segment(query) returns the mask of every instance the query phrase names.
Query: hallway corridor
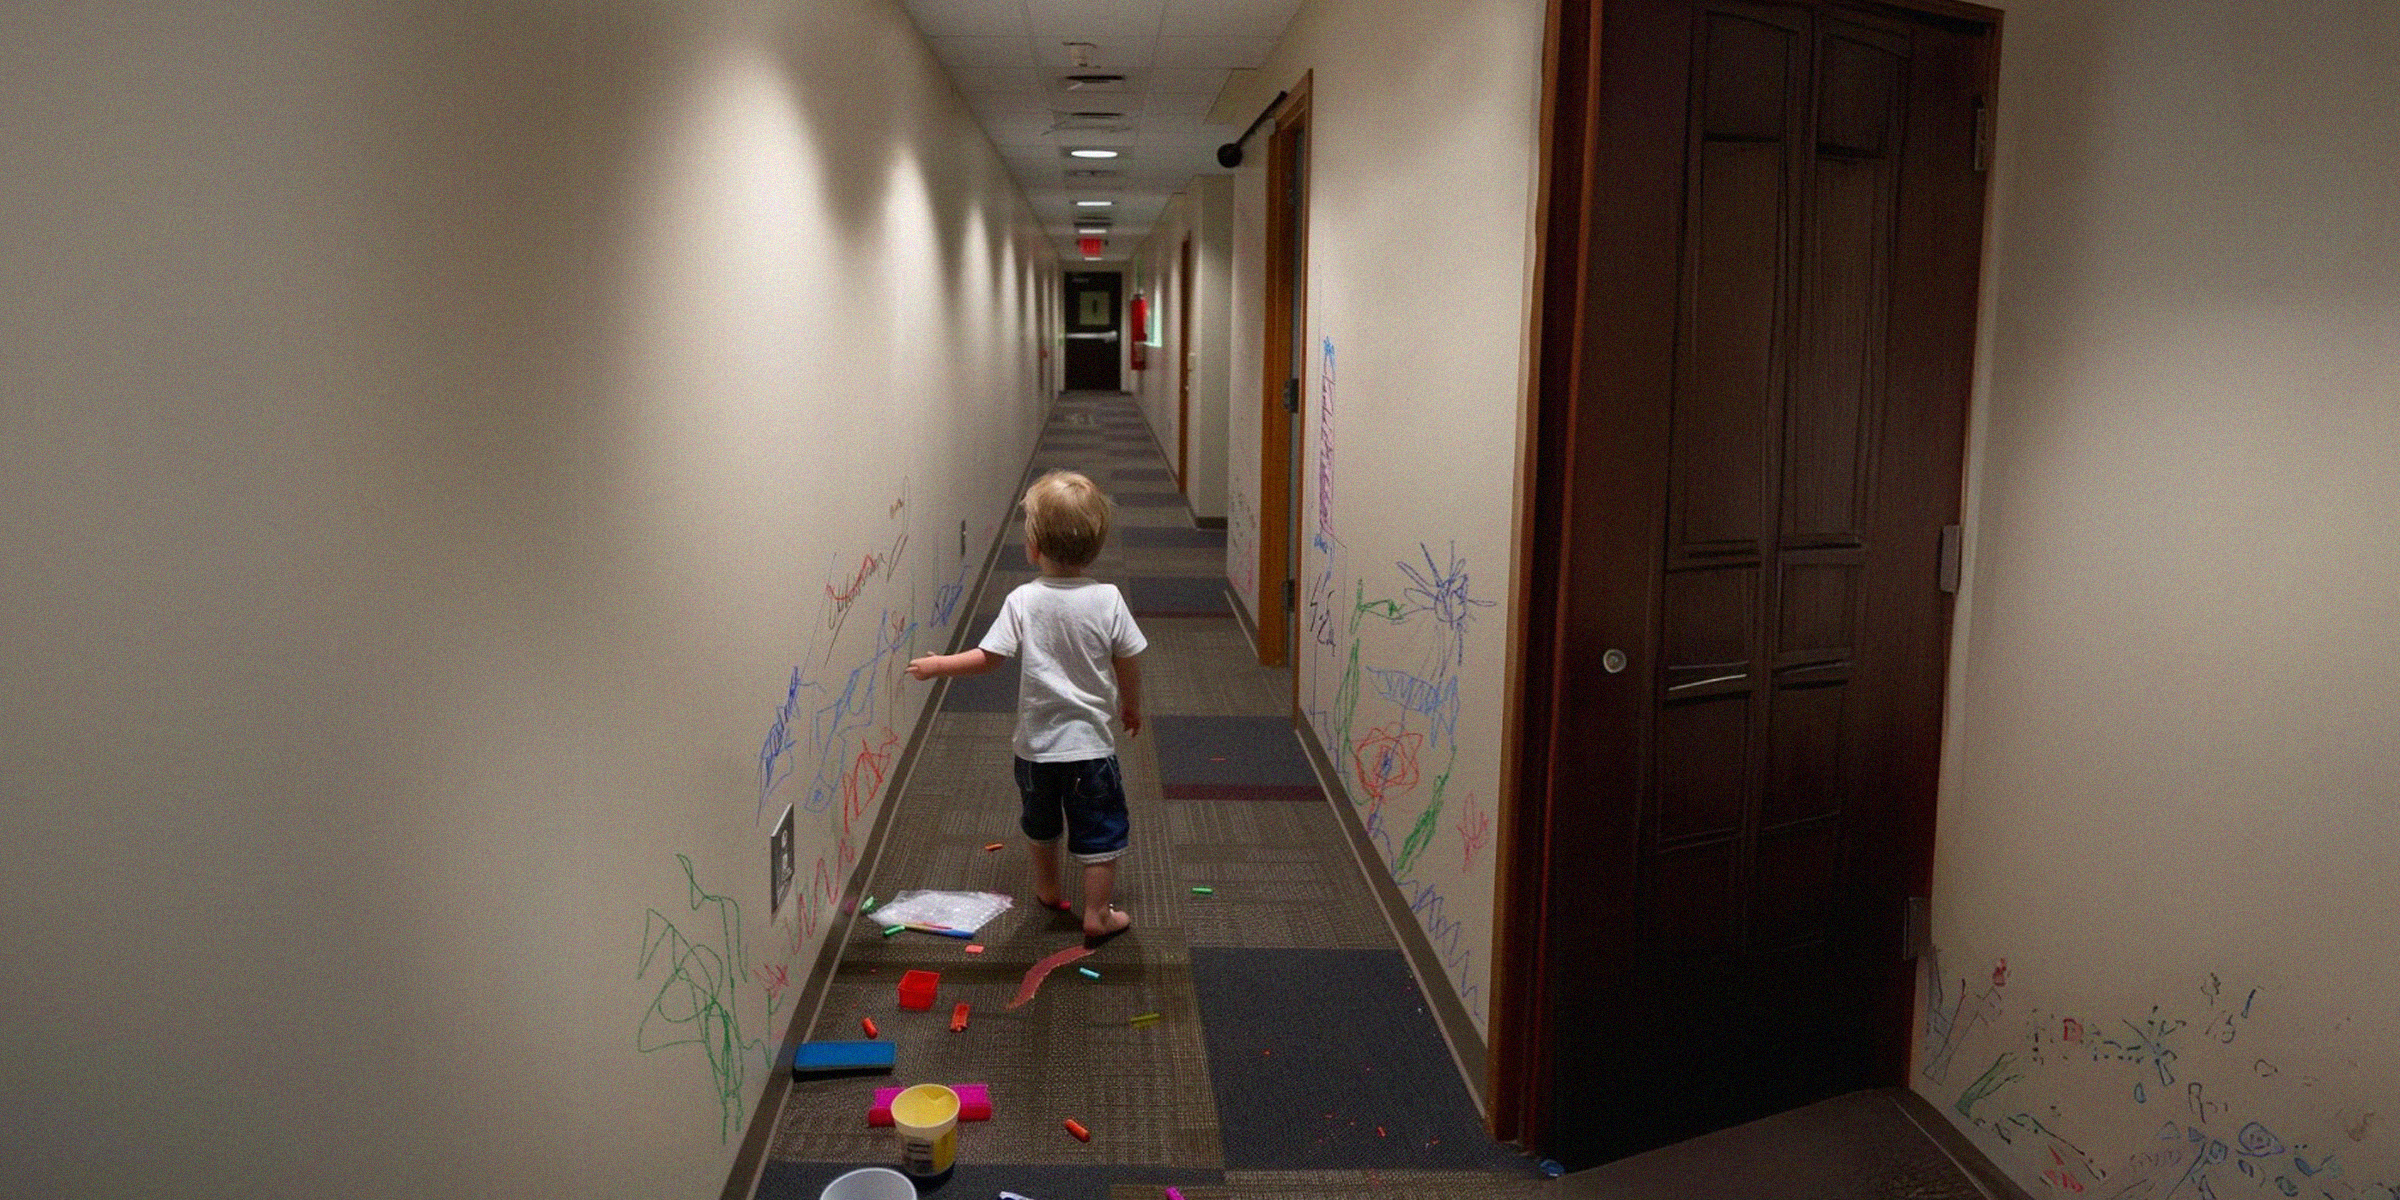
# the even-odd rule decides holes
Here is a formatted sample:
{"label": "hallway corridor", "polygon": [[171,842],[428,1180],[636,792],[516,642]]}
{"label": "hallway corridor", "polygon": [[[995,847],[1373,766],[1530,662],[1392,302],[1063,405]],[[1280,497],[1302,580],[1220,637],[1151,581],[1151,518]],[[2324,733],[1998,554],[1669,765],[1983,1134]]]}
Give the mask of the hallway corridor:
{"label": "hallway corridor", "polygon": [[[755,1195],[776,1200],[814,1200],[825,1182],[853,1167],[895,1162],[894,1132],[866,1124],[874,1090],[924,1082],[989,1084],[992,1119],[960,1126],[956,1175],[931,1195],[987,1198],[1004,1189],[1040,1200],[1148,1200],[1173,1185],[1189,1200],[1229,1197],[1374,1197],[1427,1200],[1512,1194],[1539,1186],[1533,1160],[1490,1140],[1422,993],[1290,726],[1290,673],[1261,667],[1225,596],[1223,532],[1195,527],[1150,429],[1129,396],[1070,392],[1055,405],[1027,478],[1059,466],[1088,472],[1117,504],[1110,542],[1090,573],[1123,589],[1150,642],[1143,665],[1147,728],[1120,744],[1134,832],[1115,895],[1136,925],[1082,962],[1056,970],[1023,1008],[1006,1008],[1031,966],[1081,939],[1077,920],[1036,907],[1008,769],[1017,684],[1014,663],[986,676],[951,679],[863,886],[875,898],[910,889],[988,890],[1018,899],[979,933],[980,955],[955,939],[910,931],[886,938],[872,915],[855,917],[809,1039],[856,1039],[867,1017],[899,1053],[895,1074],[796,1082],[780,1113]],[[967,645],[980,638],[1009,589],[1030,578],[1013,517],[968,624]],[[932,1010],[900,1011],[894,985],[911,968],[941,973]],[[953,1005],[973,1006],[967,1030],[948,1030]],[[1088,1144],[1064,1130],[1070,1117],[1090,1130]]]}

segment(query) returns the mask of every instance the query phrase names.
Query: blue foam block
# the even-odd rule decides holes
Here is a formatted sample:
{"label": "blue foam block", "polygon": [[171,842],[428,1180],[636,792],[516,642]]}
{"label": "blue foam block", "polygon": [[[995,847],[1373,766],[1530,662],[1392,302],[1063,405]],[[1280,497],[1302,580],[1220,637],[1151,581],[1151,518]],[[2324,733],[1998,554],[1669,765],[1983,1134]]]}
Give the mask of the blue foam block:
{"label": "blue foam block", "polygon": [[813,1077],[892,1072],[896,1064],[896,1047],[893,1043],[877,1040],[853,1040],[849,1041],[813,1041],[804,1043],[795,1050],[792,1067],[795,1077]]}

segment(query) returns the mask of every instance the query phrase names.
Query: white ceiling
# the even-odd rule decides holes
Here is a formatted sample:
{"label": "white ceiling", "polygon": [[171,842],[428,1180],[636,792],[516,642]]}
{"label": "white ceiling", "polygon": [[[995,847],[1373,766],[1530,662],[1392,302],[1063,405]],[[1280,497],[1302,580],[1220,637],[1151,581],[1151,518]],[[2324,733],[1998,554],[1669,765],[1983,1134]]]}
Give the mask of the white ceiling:
{"label": "white ceiling", "polygon": [[[1240,135],[1256,113],[1210,115],[1231,74],[1263,64],[1301,0],[902,0],[905,7],[1000,151],[1067,264],[1082,265],[1075,224],[1098,213],[1110,227],[1102,259],[1119,263],[1140,244],[1166,203],[1200,173],[1225,173],[1215,159],[1216,148]],[[1120,85],[1074,86],[1067,75],[1122,74]],[[1116,149],[1116,159],[1087,160],[1068,157],[1072,148]],[[1069,43],[1087,43],[1087,66],[1077,66]],[[1108,208],[1077,207],[1078,200],[1113,200]],[[1077,113],[1117,113],[1114,117],[1077,117]],[[1070,175],[1071,171],[1112,172],[1107,175]]]}

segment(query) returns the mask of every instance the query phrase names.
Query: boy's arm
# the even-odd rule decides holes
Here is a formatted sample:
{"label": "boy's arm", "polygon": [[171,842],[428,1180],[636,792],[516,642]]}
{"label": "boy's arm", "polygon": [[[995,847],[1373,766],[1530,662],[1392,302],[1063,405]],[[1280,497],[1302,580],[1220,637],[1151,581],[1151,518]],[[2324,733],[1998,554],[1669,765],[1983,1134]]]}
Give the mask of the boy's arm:
{"label": "boy's arm", "polygon": [[912,679],[923,680],[939,676],[979,675],[991,671],[1005,661],[1004,657],[979,647],[956,654],[924,656],[913,660],[906,666],[907,673]]}
{"label": "boy's arm", "polygon": [[1112,658],[1119,689],[1120,716],[1129,737],[1138,735],[1143,725],[1141,683],[1141,675],[1138,658]]}

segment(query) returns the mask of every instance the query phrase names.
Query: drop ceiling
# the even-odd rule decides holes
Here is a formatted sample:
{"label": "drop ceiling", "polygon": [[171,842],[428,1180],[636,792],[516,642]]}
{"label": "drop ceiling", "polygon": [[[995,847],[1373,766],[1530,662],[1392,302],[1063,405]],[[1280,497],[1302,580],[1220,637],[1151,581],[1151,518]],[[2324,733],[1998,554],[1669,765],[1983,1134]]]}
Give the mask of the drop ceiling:
{"label": "drop ceiling", "polygon": [[[1016,177],[1066,265],[1082,265],[1077,229],[1096,215],[1108,226],[1102,262],[1120,263],[1143,241],[1168,201],[1197,175],[1228,173],[1215,161],[1217,147],[1238,137],[1257,113],[1224,113],[1218,103],[1234,74],[1260,67],[1284,31],[1301,0],[903,0],[906,9]],[[1115,150],[1116,159],[1070,158],[1072,149]],[[1123,81],[1076,81],[1071,77],[1112,76]],[[1106,207],[1077,206],[1077,200],[1109,200]]]}

